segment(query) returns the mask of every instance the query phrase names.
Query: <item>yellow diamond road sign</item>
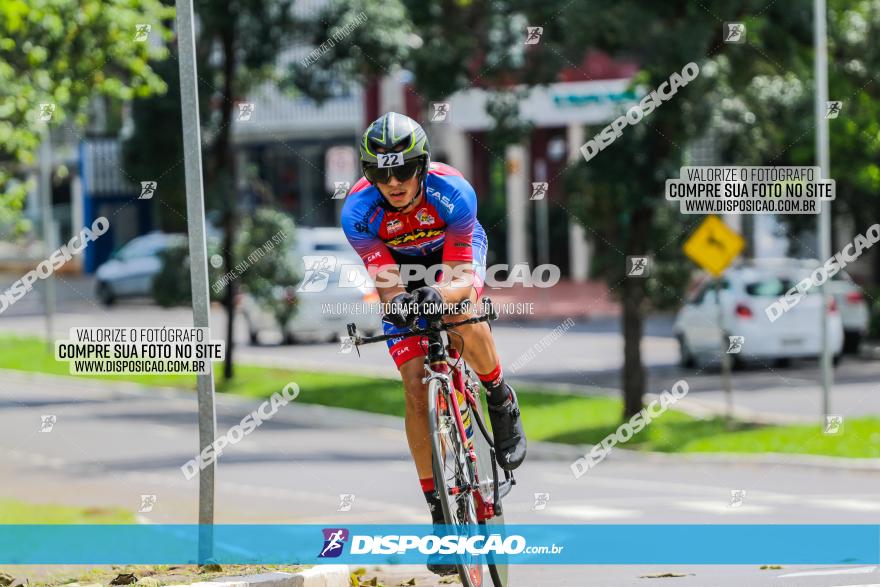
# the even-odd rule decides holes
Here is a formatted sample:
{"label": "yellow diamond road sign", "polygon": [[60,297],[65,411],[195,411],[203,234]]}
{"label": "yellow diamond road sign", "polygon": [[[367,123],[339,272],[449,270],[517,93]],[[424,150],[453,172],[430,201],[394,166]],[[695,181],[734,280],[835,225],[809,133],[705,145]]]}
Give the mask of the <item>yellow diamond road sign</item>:
{"label": "yellow diamond road sign", "polygon": [[684,244],[683,249],[686,255],[697,264],[715,277],[720,276],[728,265],[737,257],[744,247],[745,243],[742,237],[716,216],[712,215],[707,217],[704,221]]}

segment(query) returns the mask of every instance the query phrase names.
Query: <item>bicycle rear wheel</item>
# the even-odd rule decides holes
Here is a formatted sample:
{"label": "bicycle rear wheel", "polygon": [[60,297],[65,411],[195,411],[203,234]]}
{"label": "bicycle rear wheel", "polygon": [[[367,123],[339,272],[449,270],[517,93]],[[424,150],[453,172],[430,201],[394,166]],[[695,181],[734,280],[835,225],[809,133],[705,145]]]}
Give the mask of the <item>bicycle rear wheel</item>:
{"label": "bicycle rear wheel", "polygon": [[[449,397],[448,383],[435,379],[429,383],[428,394],[435,487],[440,499],[446,524],[459,534],[466,535],[478,533],[481,527],[478,523],[474,493],[475,479],[473,462],[469,458]],[[464,554],[458,555],[456,564],[463,587],[483,587],[484,581],[483,556]]]}

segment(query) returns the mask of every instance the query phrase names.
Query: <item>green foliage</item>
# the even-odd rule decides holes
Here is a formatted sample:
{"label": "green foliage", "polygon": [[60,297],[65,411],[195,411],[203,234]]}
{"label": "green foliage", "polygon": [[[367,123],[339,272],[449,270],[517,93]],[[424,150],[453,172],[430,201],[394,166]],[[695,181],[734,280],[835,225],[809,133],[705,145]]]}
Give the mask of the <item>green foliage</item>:
{"label": "green foliage", "polygon": [[156,275],[153,282],[152,293],[153,299],[160,307],[168,307],[184,305],[191,302],[191,282],[188,251],[186,244],[178,246],[169,247],[160,252],[160,257],[162,264],[162,268]]}
{"label": "green foliage", "polygon": [[34,164],[44,122],[39,120],[41,104],[55,104],[50,124],[66,123],[85,124],[88,103],[97,95],[126,100],[164,90],[164,84],[150,67],[150,60],[165,58],[167,51],[148,42],[135,41],[136,24],[149,24],[152,28],[150,34],[168,40],[172,32],[162,24],[162,20],[173,17],[173,8],[165,7],[156,0],[7,0],[0,4],[0,223],[9,225],[18,221],[26,191],[15,180],[22,177],[27,167]]}
{"label": "green foliage", "polygon": [[235,248],[235,257],[238,263],[234,271],[240,274],[239,278],[244,289],[251,294],[258,305],[272,313],[282,330],[295,313],[296,308],[293,290],[302,278],[292,246],[295,238],[295,224],[285,213],[269,208],[259,208],[244,221],[238,236],[238,241]]}
{"label": "green foliage", "polygon": [[389,0],[381,3],[368,0],[337,0],[316,16],[303,24],[303,30],[308,30],[310,34],[309,42],[320,51],[322,46],[328,51],[320,55],[314,63],[293,62],[285,76],[283,87],[291,92],[300,92],[320,102],[330,97],[346,93],[349,89],[342,80],[362,81],[386,73],[395,65],[403,62],[410,50],[422,40],[413,33],[413,27],[403,3],[398,0]]}
{"label": "green foliage", "polygon": [[869,310],[869,327],[867,337],[873,340],[880,340],[880,286],[870,286],[865,288],[866,300]]}
{"label": "green foliage", "polygon": [[[709,98],[718,104],[712,125],[724,148],[724,160],[746,165],[815,165],[814,71],[812,58],[811,5],[783,5],[770,10],[777,19],[750,26],[749,34],[755,31],[754,43],[763,59],[756,59],[754,52],[734,54],[717,60],[728,81]],[[867,228],[880,213],[880,96],[873,74],[880,66],[880,53],[874,40],[880,35],[880,12],[872,0],[831,0],[828,4],[829,99],[843,101],[839,118],[829,119],[831,162],[831,177],[836,180],[837,198],[831,206],[833,218],[849,218],[857,232]],[[815,229],[815,216],[784,215],[780,217],[791,234]],[[819,256],[810,246],[803,254]]]}
{"label": "green foliage", "polygon": [[[573,59],[581,59],[585,44],[576,49],[563,44],[564,19],[555,18],[566,5],[563,1],[537,3],[529,0],[478,2],[467,0],[444,0],[437,2],[424,2],[420,0],[393,0],[379,3],[368,0],[337,0],[324,11],[303,25],[313,32],[311,41],[316,48],[323,44],[326,50],[312,66],[294,62],[287,75],[286,86],[319,101],[346,90],[336,80],[367,81],[401,68],[407,73],[416,93],[426,102],[442,99],[458,90],[472,86],[493,87],[509,87],[516,83],[534,84],[554,81],[559,70]],[[523,45],[527,25],[536,22],[544,23],[545,33],[542,42],[546,50],[534,51]],[[362,13],[367,21],[340,39],[333,36]]]}
{"label": "green foliage", "polygon": [[[170,246],[159,253],[163,264],[153,281],[152,296],[157,305],[164,307],[182,306],[191,304],[192,295],[191,282],[191,269],[188,244],[185,240],[180,245]],[[209,295],[213,301],[218,301],[221,289],[215,291],[212,285],[218,282],[221,277],[221,270],[208,263]],[[216,243],[208,242],[208,260],[217,255],[218,249]]]}

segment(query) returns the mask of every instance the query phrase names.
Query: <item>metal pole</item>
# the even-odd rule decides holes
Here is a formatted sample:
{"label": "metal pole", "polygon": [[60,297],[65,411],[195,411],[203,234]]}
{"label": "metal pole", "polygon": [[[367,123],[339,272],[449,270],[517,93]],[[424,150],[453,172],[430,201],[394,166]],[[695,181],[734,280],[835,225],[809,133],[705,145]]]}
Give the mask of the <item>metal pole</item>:
{"label": "metal pole", "polygon": [[721,345],[722,354],[721,359],[722,380],[726,407],[726,419],[731,422],[733,415],[733,404],[731,378],[731,359],[728,351],[729,345],[727,340],[725,340],[725,333],[723,325],[723,313],[721,301],[721,278],[716,278],[714,284],[716,298],[717,318],[720,331]]}
{"label": "metal pole", "polygon": [[[41,215],[42,233],[44,248],[44,258],[48,259],[51,253],[56,249],[55,226],[53,219],[51,178],[52,174],[52,161],[51,136],[48,121],[41,128],[40,169],[39,189],[41,204]],[[53,316],[55,304],[55,280],[51,277],[42,282],[47,345],[50,351],[54,348],[54,323]]]}
{"label": "metal pole", "polygon": [[[830,173],[829,132],[826,112],[828,97],[827,59],[826,8],[825,0],[814,0],[814,13],[815,81],[816,85],[815,98],[815,114],[817,127],[816,136],[816,153],[822,179],[829,179]],[[820,305],[821,337],[821,356],[820,360],[822,392],[822,419],[830,413],[830,393],[833,382],[832,359],[828,333],[828,316],[825,300],[827,289],[824,284],[818,289],[822,300]],[[831,256],[831,225],[830,202],[820,202],[820,212],[818,222],[819,250],[820,263]]]}
{"label": "metal pole", "polygon": [[[192,0],[176,0],[179,62],[187,208],[187,217],[191,271],[193,322],[195,327],[210,328],[210,302],[208,288],[207,251],[205,228],[204,196],[202,178],[201,140],[198,106],[198,83],[195,47],[194,18]],[[199,521],[200,527],[199,562],[203,563],[209,560],[213,553],[214,493],[216,459],[201,470],[199,477]],[[215,440],[216,416],[214,401],[214,381],[212,364],[209,360],[207,374],[197,375],[199,438],[199,453]]]}

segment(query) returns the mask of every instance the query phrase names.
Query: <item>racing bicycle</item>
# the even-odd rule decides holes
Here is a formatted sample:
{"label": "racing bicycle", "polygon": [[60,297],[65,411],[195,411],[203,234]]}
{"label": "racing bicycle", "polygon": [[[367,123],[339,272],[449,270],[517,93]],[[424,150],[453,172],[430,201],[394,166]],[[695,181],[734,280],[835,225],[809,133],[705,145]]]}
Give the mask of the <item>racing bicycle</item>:
{"label": "racing bicycle", "polygon": [[[486,534],[490,526],[496,526],[496,532],[504,527],[502,500],[517,482],[511,472],[498,469],[492,437],[482,415],[480,396],[482,389],[478,379],[448,339],[457,335],[455,328],[464,325],[495,320],[498,316],[489,299],[483,298],[485,313],[455,322],[445,323],[440,319],[429,321],[426,327],[412,327],[406,331],[388,335],[360,336],[354,323],[348,324],[348,336],[355,347],[402,337],[421,337],[427,344],[424,383],[428,383],[428,404],[434,480],[440,500],[446,526],[460,534]],[[494,587],[507,587],[508,566],[490,556],[464,554],[455,556],[458,573],[464,587],[484,587],[484,566],[488,568]],[[471,422],[471,441],[467,438],[467,421]]]}

